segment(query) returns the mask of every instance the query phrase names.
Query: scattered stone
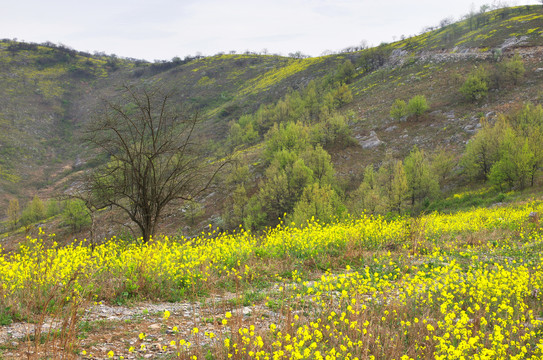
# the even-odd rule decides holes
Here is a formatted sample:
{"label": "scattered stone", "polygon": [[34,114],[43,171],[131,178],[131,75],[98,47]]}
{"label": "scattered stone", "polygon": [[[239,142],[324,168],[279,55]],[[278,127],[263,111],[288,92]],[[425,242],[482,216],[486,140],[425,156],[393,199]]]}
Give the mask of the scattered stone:
{"label": "scattered stone", "polygon": [[359,135],[355,137],[359,144],[365,149],[369,149],[374,148],[384,143],[378,138],[376,133],[374,132],[376,131],[371,131],[369,136],[365,137],[362,137]]}
{"label": "scattered stone", "polygon": [[391,132],[397,129],[398,127],[396,125],[392,125],[394,126],[391,126],[385,129],[386,132]]}
{"label": "scattered stone", "polygon": [[505,40],[503,44],[502,44],[500,48],[502,51],[507,49],[511,47],[515,47],[521,45],[524,41],[528,39],[528,37],[526,36],[522,36],[518,38],[514,36]]}
{"label": "scattered stone", "polygon": [[252,311],[251,307],[245,306],[242,310],[243,315],[245,316],[249,316],[252,312]]}
{"label": "scattered stone", "polygon": [[469,133],[474,133],[478,130],[476,130],[476,125],[472,124],[469,124],[465,126],[464,125],[463,130]]}

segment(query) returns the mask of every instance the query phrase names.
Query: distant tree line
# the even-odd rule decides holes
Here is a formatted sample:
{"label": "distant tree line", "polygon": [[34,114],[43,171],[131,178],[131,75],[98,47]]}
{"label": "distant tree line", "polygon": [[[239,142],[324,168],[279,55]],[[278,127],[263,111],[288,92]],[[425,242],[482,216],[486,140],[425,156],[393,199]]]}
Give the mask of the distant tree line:
{"label": "distant tree line", "polygon": [[41,43],[26,42],[8,39],[1,39],[0,42],[7,44],[7,50],[13,53],[21,51],[35,51],[42,47],[48,48],[58,59],[58,61],[67,62],[74,59],[78,56],[90,58],[94,57],[99,58],[105,58],[108,63],[116,63],[120,59],[134,63],[137,65],[141,65],[149,62],[140,59],[125,57],[119,57],[114,54],[107,54],[104,52],[95,52],[92,54],[88,52],[76,50],[64,44],[58,44],[48,41]]}
{"label": "distant tree line", "polygon": [[70,227],[73,231],[77,231],[90,224],[90,215],[84,203],[78,199],[67,199],[63,200],[53,199],[49,199],[44,203],[37,195],[22,208],[20,207],[18,199],[11,199],[6,210],[9,226],[13,229],[20,227],[25,227],[30,225],[58,215],[60,214],[64,226]]}

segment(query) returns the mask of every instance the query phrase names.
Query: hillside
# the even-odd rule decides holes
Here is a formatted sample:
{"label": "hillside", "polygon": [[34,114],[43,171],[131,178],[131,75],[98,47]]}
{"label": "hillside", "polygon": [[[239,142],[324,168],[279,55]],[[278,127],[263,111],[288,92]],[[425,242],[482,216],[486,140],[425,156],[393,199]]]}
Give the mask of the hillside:
{"label": "hillside", "polygon": [[[79,142],[80,131],[100,106],[100,99],[115,97],[120,84],[158,84],[166,90],[175,90],[179,104],[190,107],[191,112],[198,111],[203,122],[196,135],[206,147],[221,155],[235,150],[252,167],[250,192],[254,192],[265,169],[262,157],[264,136],[270,125],[258,128],[258,138],[249,145],[232,146],[228,139],[230,127],[244,115],[254,114],[263,105],[274,106],[294,91],[303,92],[312,81],[326,84],[335,81],[347,59],[354,65],[354,71],[343,79],[352,95],[352,100],[337,105],[337,110],[346,117],[351,136],[356,142],[343,146],[328,146],[337,177],[347,192],[356,189],[361,180],[363,167],[370,164],[379,164],[387,151],[400,158],[404,158],[415,145],[430,152],[437,148],[446,149],[457,158],[463,152],[466,141],[476,132],[481,116],[493,121],[498,113],[506,113],[528,101],[541,104],[541,86],[543,79],[543,11],[539,6],[523,6],[484,13],[397,42],[359,51],[315,58],[296,59],[271,55],[235,54],[153,63],[103,56],[96,56],[49,44],[35,45],[5,40],[0,43],[0,122],[2,129],[0,136],[0,205],[5,208],[10,199],[17,198],[23,205],[37,193],[44,199],[65,191],[78,171],[95,165]],[[526,70],[522,80],[513,85],[508,83],[491,90],[486,98],[476,102],[466,101],[459,91],[462,82],[475,67],[497,68],[498,63],[511,58],[515,53],[520,54]],[[391,118],[389,112],[395,99],[407,100],[415,95],[425,95],[431,107],[421,119],[399,122]],[[215,219],[223,212],[225,194],[217,192],[204,200],[205,216],[201,218],[202,224],[210,218]],[[165,227],[166,231],[175,232],[184,226],[181,214],[173,210]]]}
{"label": "hillside", "polygon": [[[0,359],[40,358],[95,359],[346,359],[543,359],[543,199],[543,6],[524,6],[480,12],[391,44],[315,58],[299,58],[252,54],[224,54],[151,63],[77,51],[58,45],[0,41],[0,332]],[[133,216],[119,208],[133,205],[121,191],[157,181],[156,172],[193,191],[200,186],[184,179],[227,163],[201,195],[173,200],[159,212],[161,221],[146,234]],[[114,129],[131,140],[100,154],[81,138],[103,109],[104,101],[129,100],[118,107],[131,124]],[[199,117],[191,147],[179,127],[178,114]],[[82,199],[66,198],[84,188],[82,178],[95,170],[100,183]],[[158,113],[160,121],[142,130],[131,126]],[[165,99],[156,88],[173,95],[171,105],[152,110]],[[122,172],[123,162],[143,166],[144,172]],[[155,140],[164,126],[173,148]],[[142,187],[157,199],[164,199],[155,187]],[[189,170],[177,178],[172,162]],[[111,145],[113,139],[99,134],[98,141]],[[148,207],[136,210],[149,216]]]}

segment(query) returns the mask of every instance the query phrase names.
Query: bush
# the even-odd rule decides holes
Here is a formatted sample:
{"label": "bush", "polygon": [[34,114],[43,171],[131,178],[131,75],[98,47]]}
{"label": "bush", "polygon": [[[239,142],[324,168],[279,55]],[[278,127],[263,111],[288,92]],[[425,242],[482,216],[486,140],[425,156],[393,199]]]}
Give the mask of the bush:
{"label": "bush", "polygon": [[429,109],[429,107],[426,99],[424,95],[417,95],[415,96],[409,100],[407,107],[408,114],[413,116],[417,119]]}
{"label": "bush", "polygon": [[334,191],[329,184],[322,187],[317,183],[313,183],[305,188],[301,197],[295,206],[290,220],[299,226],[303,226],[307,224],[308,221],[319,220],[325,223],[333,221],[336,217],[340,217],[345,212],[345,208],[335,191]]}
{"label": "bush", "polygon": [[524,64],[520,55],[516,53],[511,60],[508,61],[502,64],[502,69],[506,81],[511,81],[516,86],[518,82],[524,76],[525,70]]}
{"label": "bush", "polygon": [[75,231],[80,230],[83,226],[87,226],[91,223],[91,219],[89,211],[82,200],[78,199],[74,199],[67,202],[62,215],[63,220],[65,225],[70,226],[74,232]]}
{"label": "bush", "polygon": [[28,225],[43,219],[46,217],[45,207],[42,201],[38,196],[34,196],[33,200],[26,206],[22,212],[20,221],[22,225]]}
{"label": "bush", "polygon": [[391,107],[390,111],[390,115],[393,119],[397,121],[401,121],[402,119],[408,115],[408,109],[407,105],[405,101],[397,98]]}
{"label": "bush", "polygon": [[466,99],[473,102],[481,99],[487,95],[488,91],[488,85],[485,79],[480,76],[476,74],[470,74],[459,90]]}

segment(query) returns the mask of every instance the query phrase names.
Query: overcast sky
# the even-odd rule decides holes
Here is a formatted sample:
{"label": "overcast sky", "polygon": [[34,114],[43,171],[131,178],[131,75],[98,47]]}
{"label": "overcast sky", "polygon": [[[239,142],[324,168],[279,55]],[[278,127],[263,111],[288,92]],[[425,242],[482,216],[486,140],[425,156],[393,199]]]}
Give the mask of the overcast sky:
{"label": "overcast sky", "polygon": [[[169,60],[173,57],[200,54],[209,55],[232,50],[243,52],[247,50],[259,52],[265,49],[271,53],[286,54],[297,51],[316,57],[327,50],[335,51],[365,42],[370,46],[399,39],[401,35],[409,36],[420,33],[423,28],[437,24],[446,17],[452,17],[456,20],[473,9],[477,11],[481,5],[498,3],[492,0],[380,0],[99,0],[87,1],[71,0],[4,0],[0,14],[0,37],[35,42],[49,41],[66,45],[80,51],[99,51],[120,56],[149,60]],[[537,4],[536,0],[500,1],[512,5]]]}

